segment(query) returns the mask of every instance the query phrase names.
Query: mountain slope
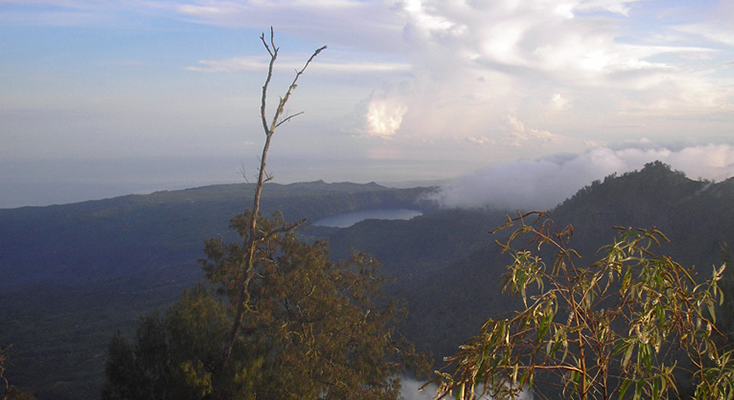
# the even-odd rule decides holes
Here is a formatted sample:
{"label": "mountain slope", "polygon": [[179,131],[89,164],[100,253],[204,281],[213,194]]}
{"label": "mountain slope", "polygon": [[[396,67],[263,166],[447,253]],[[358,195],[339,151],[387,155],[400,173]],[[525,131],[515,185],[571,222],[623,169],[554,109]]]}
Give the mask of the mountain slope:
{"label": "mountain slope", "polygon": [[[0,322],[0,345],[14,344],[9,354],[10,366],[5,376],[18,387],[32,391],[38,399],[97,399],[103,382],[107,343],[117,329],[128,335],[132,334],[137,318],[145,313],[164,308],[202,275],[197,259],[203,257],[203,239],[218,236],[230,240],[238,240],[228,228],[229,218],[245,210],[247,196],[252,194],[252,185],[218,185],[209,187],[132,196],[51,207],[30,207],[0,211]],[[349,183],[329,184],[321,181],[288,185],[266,184],[262,205],[265,214],[280,210],[289,221],[307,218],[312,221],[335,214],[366,208],[421,208],[415,200],[428,189],[392,189],[373,184],[362,185]]]}
{"label": "mountain slope", "polygon": [[671,240],[671,244],[663,246],[667,253],[683,264],[695,265],[708,271],[711,264],[720,264],[722,260],[721,248],[734,240],[734,178],[718,183],[691,180],[680,172],[672,171],[662,162],[649,163],[641,171],[606,178],[603,183],[597,182],[583,189],[552,211],[551,215],[557,222],[574,226],[579,249],[585,254],[592,255],[600,243],[608,243],[615,233],[609,227],[620,226],[660,229]]}
{"label": "mountain slope", "polygon": [[[253,190],[253,185],[218,185],[187,190],[158,192],[148,195],[131,195],[111,199],[47,207],[30,207],[0,210],[0,242],[4,248],[0,255],[0,292],[24,288],[38,283],[75,284],[95,282],[137,274],[148,268],[189,263],[202,257],[203,239],[210,237],[236,238],[228,228],[229,220],[248,206]],[[418,207],[414,200],[427,189],[392,189],[373,184],[362,185],[349,183],[329,184],[320,181],[287,185],[267,184],[263,196],[263,212],[267,214],[279,210],[287,220],[294,221],[304,218],[314,221],[326,216],[364,208]]]}
{"label": "mountain slope", "polygon": [[[63,206],[0,210],[0,305],[0,320],[7,321],[0,333],[0,343],[16,343],[10,355],[13,365],[7,375],[23,389],[33,389],[39,399],[88,398],[101,384],[106,343],[117,328],[130,335],[136,315],[167,304],[201,274],[195,260],[201,256],[203,237],[228,234],[228,219],[243,209],[248,189],[247,185],[225,185]],[[369,208],[420,208],[425,214],[408,221],[364,221],[345,229],[309,227],[301,233],[313,238],[329,238],[333,257],[343,258],[354,248],[374,254],[384,265],[384,272],[397,278],[387,292],[407,299],[410,313],[403,332],[421,349],[433,351],[436,360],[452,353],[464,339],[477,333],[482,320],[517,306],[516,300],[501,293],[498,281],[510,261],[493,241],[503,236],[488,234],[505,220],[505,213],[487,210],[437,210],[416,202],[427,189],[396,190],[373,185],[311,183],[266,186],[265,213],[280,209],[289,221],[307,217],[312,221],[343,212]],[[580,250],[586,263],[597,259],[596,251],[615,235],[610,226],[659,227],[673,242],[660,251],[689,266],[695,263],[703,274],[722,261],[721,248],[734,241],[734,179],[718,183],[694,181],[660,163],[651,163],[640,171],[611,177],[588,186],[549,213],[559,225],[573,224],[575,233],[571,246]]]}
{"label": "mountain slope", "polygon": [[[575,196],[548,213],[560,228],[570,224],[575,228],[571,246],[582,254],[582,263],[591,263],[600,257],[598,250],[614,238],[615,232],[611,227],[617,225],[644,228],[659,227],[672,241],[653,252],[669,255],[686,267],[695,265],[699,274],[710,274],[712,265],[721,265],[723,258],[722,248],[734,240],[734,178],[718,183],[694,181],[660,163],[651,163],[641,170],[619,176],[611,176],[579,191]],[[500,280],[511,260],[509,254],[503,255],[493,240],[505,238],[508,232],[503,232],[493,235],[485,234],[474,252],[412,282],[397,282],[397,291],[408,300],[410,316],[404,333],[422,349],[433,351],[438,367],[443,357],[453,353],[465,339],[478,333],[481,323],[488,318],[519,306],[516,299],[501,293]],[[731,330],[733,316],[723,312],[721,323]],[[729,268],[727,287],[733,287],[734,270]],[[501,221],[487,227],[486,231],[496,228]],[[725,309],[734,310],[734,302]],[[734,294],[727,294],[730,301]]]}

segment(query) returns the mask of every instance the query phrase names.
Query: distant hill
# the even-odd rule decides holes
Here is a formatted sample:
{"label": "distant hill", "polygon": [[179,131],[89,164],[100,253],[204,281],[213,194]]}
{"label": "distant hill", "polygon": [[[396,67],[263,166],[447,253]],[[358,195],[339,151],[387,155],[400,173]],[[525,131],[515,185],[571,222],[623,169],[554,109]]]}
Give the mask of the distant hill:
{"label": "distant hill", "polygon": [[[54,284],[81,284],[131,276],[151,268],[181,264],[194,265],[183,274],[198,271],[196,260],[202,257],[203,238],[214,237],[236,238],[228,228],[231,217],[250,207],[254,185],[244,184],[229,184],[182,190],[157,192],[147,195],[131,195],[110,199],[55,206],[0,209],[0,241],[4,250],[0,253],[0,293],[24,288],[41,283]],[[426,188],[393,189],[374,184],[332,183],[318,181],[286,185],[266,184],[263,196],[263,212],[268,214],[279,210],[287,220],[295,221],[305,218],[312,221],[335,214],[367,208],[382,208],[419,207],[414,201]]]}
{"label": "distant hill", "polygon": [[627,173],[621,176],[611,176],[584,188],[551,212],[553,219],[566,224],[572,224],[576,229],[580,249],[587,254],[592,254],[597,248],[597,243],[607,243],[615,233],[607,227],[620,226],[647,228],[657,227],[669,237],[671,244],[664,246],[666,252],[683,264],[696,265],[708,272],[712,264],[720,264],[722,259],[722,248],[734,243],[734,177],[718,183],[689,180],[682,172],[674,171],[661,162],[649,163],[639,172]]}
{"label": "distant hill", "polygon": [[[227,228],[229,219],[249,205],[253,187],[247,185],[222,185],[58,206],[0,210],[0,321],[0,343],[14,343],[8,377],[23,389],[32,390],[40,400],[57,399],[96,398],[102,381],[107,341],[117,329],[131,335],[137,315],[166,305],[201,275],[196,260],[202,256],[203,238],[217,236],[235,240]],[[374,208],[415,208],[425,213],[408,221],[366,220],[348,228],[306,227],[299,232],[306,239],[327,238],[334,258],[345,258],[353,248],[371,253],[384,264],[383,272],[397,278],[387,293],[407,299],[410,313],[403,332],[421,349],[433,351],[436,360],[453,352],[464,339],[476,333],[485,318],[516,306],[516,300],[501,294],[497,282],[509,260],[499,250],[489,232],[505,220],[505,212],[486,210],[440,210],[419,200],[430,188],[393,189],[374,184],[327,184],[322,181],[291,185],[269,184],[265,189],[263,203],[266,214],[280,209],[287,220],[317,219],[350,211]],[[673,242],[663,249],[685,265],[696,264],[707,274],[712,264],[720,264],[726,244],[734,242],[734,178],[720,183],[694,181],[660,163],[651,163],[640,171],[610,177],[587,186],[549,213],[559,225],[573,224],[576,232],[572,243],[590,263],[596,256],[596,250],[614,236],[610,226],[659,227]]]}

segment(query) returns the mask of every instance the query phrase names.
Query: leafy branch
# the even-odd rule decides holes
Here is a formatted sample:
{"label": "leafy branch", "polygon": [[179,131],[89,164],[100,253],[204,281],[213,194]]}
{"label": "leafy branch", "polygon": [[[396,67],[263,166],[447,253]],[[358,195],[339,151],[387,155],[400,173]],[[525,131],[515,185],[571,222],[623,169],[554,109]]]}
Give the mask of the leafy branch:
{"label": "leafy branch", "polygon": [[[696,282],[693,269],[686,269],[669,257],[655,254],[652,248],[669,239],[659,230],[616,228],[619,234],[613,243],[603,248],[604,257],[586,267],[577,266],[580,257],[568,244],[573,234],[572,226],[560,229],[543,213],[528,213],[509,220],[497,230],[515,229],[506,242],[497,242],[505,252],[513,256],[504,279],[503,291],[522,297],[524,308],[508,316],[486,320],[477,337],[470,338],[448,362],[446,369],[453,367],[453,373],[438,372],[439,399],[454,393],[457,399],[472,399],[476,393],[487,394],[495,398],[515,398],[525,388],[532,389],[539,384],[562,391],[565,398],[592,399],[626,398],[628,392],[633,399],[662,399],[677,391],[676,374],[688,373],[696,386],[695,398],[730,398],[734,387],[734,363],[731,352],[722,353],[713,338],[721,334],[715,326],[716,308],[724,299],[719,285],[725,266],[714,268],[710,278],[701,283]],[[520,238],[529,236],[529,240],[515,247]],[[537,218],[534,224],[524,222],[532,216]],[[685,353],[688,363],[678,361]],[[553,259],[549,267],[545,262],[546,258]],[[545,394],[535,391],[536,395],[547,398]]]}

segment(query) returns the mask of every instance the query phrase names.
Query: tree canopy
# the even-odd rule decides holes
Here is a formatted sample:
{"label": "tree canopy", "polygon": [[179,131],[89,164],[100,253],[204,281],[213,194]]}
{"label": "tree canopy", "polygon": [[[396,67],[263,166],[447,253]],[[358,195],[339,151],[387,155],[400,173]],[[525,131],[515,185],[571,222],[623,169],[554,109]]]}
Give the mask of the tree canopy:
{"label": "tree canopy", "polygon": [[[384,280],[378,273],[379,264],[367,254],[355,253],[348,262],[336,263],[329,260],[327,246],[323,241],[309,244],[300,240],[291,232],[271,234],[258,246],[256,275],[251,286],[251,308],[244,314],[242,331],[233,348],[230,361],[222,371],[221,359],[237,306],[230,301],[237,277],[242,272],[238,267],[243,251],[241,244],[227,244],[218,239],[208,240],[203,265],[210,283],[188,291],[163,315],[146,315],[139,324],[133,345],[118,335],[110,343],[104,399],[256,399],[384,399],[399,398],[399,375],[409,366],[424,366],[425,358],[415,354],[411,345],[395,331],[394,325],[405,313],[398,301],[379,300]],[[247,219],[235,218],[235,225]],[[263,227],[270,227],[269,223],[261,222]]]}

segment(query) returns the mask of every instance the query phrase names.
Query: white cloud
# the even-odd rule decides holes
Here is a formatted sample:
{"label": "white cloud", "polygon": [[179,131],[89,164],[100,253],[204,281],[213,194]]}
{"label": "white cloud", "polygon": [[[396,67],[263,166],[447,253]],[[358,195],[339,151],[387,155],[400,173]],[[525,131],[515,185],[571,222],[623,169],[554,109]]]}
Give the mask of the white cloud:
{"label": "white cloud", "polygon": [[408,110],[407,106],[400,100],[395,98],[373,98],[368,100],[364,106],[363,116],[363,127],[356,131],[360,133],[372,137],[390,138],[400,129],[404,116]]}
{"label": "white cloud", "polygon": [[470,136],[472,137],[467,137],[465,140],[470,143],[481,145],[495,144],[497,142],[496,141],[486,136]]}
{"label": "white cloud", "polygon": [[582,1],[574,8],[577,10],[583,12],[605,11],[608,12],[618,14],[625,16],[629,16],[630,7],[627,5],[641,0],[586,0],[588,1]]}
{"label": "white cloud", "polygon": [[507,115],[507,123],[509,131],[504,138],[504,142],[516,147],[523,146],[531,143],[536,145],[547,146],[563,139],[558,135],[553,134],[547,131],[532,128],[527,130],[524,123],[518,120],[515,115]]}
{"label": "white cloud", "polygon": [[344,46],[370,51],[384,52],[396,54],[401,53],[404,49],[400,42],[400,21],[395,14],[390,3],[381,1],[339,0],[263,0],[244,2],[235,2],[227,0],[191,0],[176,7],[176,12],[182,17],[199,23],[238,28],[245,27],[263,29],[273,26],[279,32],[293,35],[302,40],[326,41],[329,46]]}
{"label": "white cloud", "polygon": [[511,211],[518,209],[524,211],[552,208],[591,182],[614,173],[622,173],[640,169],[647,163],[658,160],[669,164],[673,169],[682,171],[694,180],[698,178],[721,180],[734,176],[734,146],[726,144],[691,145],[683,147],[666,147],[644,140],[611,147],[597,147],[581,154],[551,156],[529,161],[520,161],[498,165],[460,177],[441,188],[430,198],[443,207],[476,208],[486,207]]}
{"label": "white cloud", "polygon": [[[260,56],[258,57],[238,57],[216,60],[202,60],[198,61],[197,66],[192,66],[184,67],[185,70],[195,72],[216,73],[227,72],[225,73],[248,71],[256,71],[260,72],[267,68],[268,59],[264,57]],[[289,65],[290,69],[296,68],[295,64]],[[283,67],[283,65],[279,65],[279,69]]]}
{"label": "white cloud", "polygon": [[559,93],[555,93],[551,96],[550,103],[550,109],[557,111],[561,111],[566,109],[571,108],[569,104],[569,100],[565,98]]}
{"label": "white cloud", "polygon": [[[485,98],[498,97],[502,102],[484,104],[485,121],[528,105],[530,96],[550,98],[562,91],[574,94],[574,102],[598,102],[605,98],[606,112],[612,114],[633,111],[654,117],[666,111],[681,115],[703,115],[725,109],[734,93],[731,87],[711,74],[724,66],[710,66],[704,71],[687,65],[692,58],[704,59],[719,50],[700,45],[692,46],[687,42],[651,43],[649,35],[669,31],[663,21],[638,37],[629,36],[622,40],[626,28],[635,24],[636,10],[644,6],[644,2],[608,0],[559,2],[542,0],[519,2],[509,0],[467,3],[413,0],[404,4],[402,12],[406,19],[405,36],[417,74],[427,78],[423,84],[437,95],[421,100],[422,106],[412,109],[429,109],[434,118],[446,118],[441,112],[435,113],[444,92],[453,91],[459,96],[475,99],[478,86],[468,83],[480,77],[490,77]],[[547,112],[572,105],[557,96],[557,101],[545,105]],[[468,112],[474,105],[463,102],[462,112]],[[713,31],[711,35],[723,39],[728,38]],[[599,16],[598,11],[606,12],[613,16]],[[570,115],[571,119],[581,119],[576,115]],[[506,87],[515,89],[508,93]],[[467,136],[478,136],[476,132]]]}
{"label": "white cloud", "polygon": [[695,23],[690,24],[685,24],[674,26],[673,29],[684,33],[701,37],[708,41],[719,44],[731,47],[734,47],[734,30],[729,26],[725,27],[706,23]]}

